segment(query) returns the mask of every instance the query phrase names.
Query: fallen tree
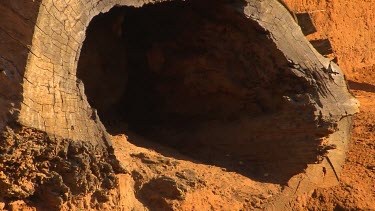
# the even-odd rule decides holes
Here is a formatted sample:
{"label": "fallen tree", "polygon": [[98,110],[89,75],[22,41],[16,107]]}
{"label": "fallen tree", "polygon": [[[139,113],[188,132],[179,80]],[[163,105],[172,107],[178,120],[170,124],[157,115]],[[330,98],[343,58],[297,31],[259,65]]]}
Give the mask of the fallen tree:
{"label": "fallen tree", "polygon": [[[0,36],[5,42],[1,42],[0,59],[0,127],[3,132],[0,144],[0,198],[8,203],[18,199],[36,202],[41,199],[48,200],[43,206],[59,208],[88,207],[99,209],[104,204],[113,209],[119,204],[118,180],[114,174],[127,172],[115,157],[107,130],[101,119],[112,120],[112,116],[119,116],[114,106],[131,109],[123,114],[128,124],[152,138],[165,140],[165,136],[157,131],[164,127],[171,131],[177,131],[176,125],[194,120],[190,125],[199,125],[199,129],[194,129],[187,135],[181,133],[162,144],[174,146],[176,140],[183,140],[181,149],[188,151],[197,147],[204,152],[213,146],[217,146],[218,157],[229,151],[238,157],[245,156],[255,161],[251,165],[263,166],[266,172],[279,173],[279,179],[287,185],[282,194],[271,201],[269,206],[287,207],[286,199],[292,194],[306,192],[317,186],[329,186],[337,183],[350,136],[351,118],[358,108],[358,103],[349,92],[343,74],[337,65],[322,56],[309,44],[294,19],[282,5],[275,0],[251,1],[222,1],[150,2],[122,0],[112,1],[75,1],[46,0],[20,3],[5,1],[1,3]],[[125,93],[128,88],[135,90],[133,96],[145,95],[153,107],[144,107],[144,97],[130,102]],[[160,25],[165,27],[161,33],[151,27],[174,18],[174,24]],[[129,42],[113,52],[119,37]],[[144,80],[134,70],[151,74],[153,79]],[[143,128],[151,118],[158,127],[151,129]],[[142,88],[136,84],[148,82],[152,84],[147,88]],[[217,134],[214,140],[209,140],[207,134]],[[109,10],[115,6],[125,6],[125,9]],[[127,64],[112,61],[126,58]],[[138,114],[150,111],[146,119]],[[108,13],[108,17],[101,15],[94,19],[100,13]],[[142,26],[144,31],[132,32]],[[185,145],[188,140],[197,140]],[[103,103],[104,98],[112,99]]]}

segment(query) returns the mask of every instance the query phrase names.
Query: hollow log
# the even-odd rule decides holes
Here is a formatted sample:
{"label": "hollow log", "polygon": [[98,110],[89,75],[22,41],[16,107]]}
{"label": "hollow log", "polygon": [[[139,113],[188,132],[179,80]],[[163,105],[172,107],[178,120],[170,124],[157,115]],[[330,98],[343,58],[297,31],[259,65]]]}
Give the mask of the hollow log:
{"label": "hollow log", "polygon": [[[188,134],[178,133],[175,140],[166,140],[163,144],[179,148],[185,152],[198,149],[204,153],[214,146],[218,148],[215,159],[230,151],[236,156],[255,160],[253,164],[262,167],[261,174],[282,172],[277,179],[286,185],[283,192],[269,203],[265,209],[282,208],[288,210],[288,196],[307,192],[316,187],[325,187],[337,184],[348,146],[353,115],[358,111],[359,104],[349,91],[342,71],[336,64],[320,55],[305,38],[299,26],[286,8],[276,0],[202,1],[192,0],[188,1],[90,0],[35,0],[0,1],[0,199],[8,202],[14,200],[31,200],[38,206],[60,209],[82,207],[97,209],[103,208],[116,209],[119,203],[117,173],[126,173],[126,168],[116,159],[105,119],[111,121],[113,116],[119,116],[114,106],[127,110],[122,114],[135,131],[145,131],[149,139],[166,139],[159,131],[164,128],[174,132],[181,121]],[[168,22],[160,32],[147,31],[164,20]],[[130,96],[147,96],[128,99],[127,90],[135,90]],[[136,112],[151,111],[144,118]],[[145,88],[138,84],[149,82],[149,86]],[[158,127],[148,127],[147,120]],[[123,71],[113,72],[113,67]]]}

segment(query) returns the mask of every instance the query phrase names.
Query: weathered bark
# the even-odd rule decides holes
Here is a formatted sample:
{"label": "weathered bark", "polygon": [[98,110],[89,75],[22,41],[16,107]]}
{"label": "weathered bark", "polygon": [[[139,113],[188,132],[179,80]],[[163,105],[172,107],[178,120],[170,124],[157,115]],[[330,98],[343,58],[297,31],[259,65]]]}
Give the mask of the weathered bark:
{"label": "weathered bark", "polygon": [[[4,1],[0,3],[0,37],[6,41],[0,43],[0,128],[3,132],[0,144],[0,198],[14,199],[37,198],[48,198],[47,206],[61,207],[82,204],[86,207],[98,208],[105,202],[113,209],[117,203],[115,196],[110,202],[107,196],[111,190],[116,190],[117,181],[113,173],[123,170],[114,156],[109,137],[95,110],[91,108],[86,97],[83,82],[77,78],[77,67],[87,27],[94,16],[106,12],[115,5],[140,7],[147,3],[156,3],[161,1],[119,0],[90,1],[80,0],[67,1],[61,0],[44,0],[40,2],[25,1],[21,4],[25,11],[19,11],[20,1]],[[248,0],[237,4],[227,3],[229,7],[248,19],[253,31],[245,31],[241,33],[254,33],[257,40],[263,40],[270,53],[254,50],[254,54],[261,58],[260,65],[270,62],[270,67],[264,68],[259,84],[260,95],[280,97],[281,107],[272,118],[263,117],[259,127],[267,131],[276,124],[271,133],[280,134],[278,141],[285,141],[285,147],[299,146],[297,156],[290,160],[286,159],[284,165],[295,165],[294,159],[299,159],[306,153],[310,156],[319,156],[319,145],[321,145],[322,162],[312,160],[302,165],[307,165],[306,173],[291,178],[283,194],[272,203],[278,207],[284,206],[285,199],[291,194],[305,192],[316,186],[326,186],[335,184],[345,157],[346,148],[350,136],[351,116],[358,110],[358,103],[348,91],[344,77],[339,67],[316,52],[305,38],[296,22],[284,7],[275,0],[252,1]],[[283,84],[270,88],[271,84],[277,82],[279,75],[283,78]],[[300,144],[306,133],[307,138],[306,147]],[[11,166],[22,166],[23,171],[19,172]],[[287,149],[275,147],[270,149],[275,151]],[[273,90],[285,86],[283,90]],[[266,157],[264,161],[273,162]],[[328,148],[335,145],[335,149]]]}

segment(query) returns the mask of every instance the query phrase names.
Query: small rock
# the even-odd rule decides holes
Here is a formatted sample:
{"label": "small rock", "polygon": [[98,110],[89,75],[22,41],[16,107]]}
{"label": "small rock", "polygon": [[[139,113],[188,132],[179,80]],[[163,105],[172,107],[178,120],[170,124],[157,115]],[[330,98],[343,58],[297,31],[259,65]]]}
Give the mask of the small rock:
{"label": "small rock", "polygon": [[261,203],[260,199],[259,199],[255,197],[253,197],[252,200],[251,205],[256,208],[261,208]]}
{"label": "small rock", "polygon": [[162,199],[162,198],[174,200],[175,199],[179,200],[183,200],[185,196],[185,192],[187,191],[186,187],[179,183],[174,179],[166,176],[161,176],[163,177],[155,178],[144,184],[141,190],[140,189],[140,193],[144,198],[145,199],[151,199],[156,197],[157,198]]}

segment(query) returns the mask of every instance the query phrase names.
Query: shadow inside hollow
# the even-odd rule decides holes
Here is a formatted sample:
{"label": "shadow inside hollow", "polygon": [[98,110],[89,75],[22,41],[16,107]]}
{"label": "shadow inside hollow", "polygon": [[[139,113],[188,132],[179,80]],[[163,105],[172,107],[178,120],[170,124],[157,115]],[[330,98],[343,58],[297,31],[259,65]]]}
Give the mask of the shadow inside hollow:
{"label": "shadow inside hollow", "polygon": [[375,85],[370,84],[366,83],[361,83],[353,81],[351,81],[349,80],[348,82],[350,89],[355,90],[359,90],[368,92],[372,92],[375,93]]}
{"label": "shadow inside hollow", "polygon": [[249,19],[237,11],[243,11],[245,2],[241,1],[228,8],[227,1],[201,0],[168,2],[136,8],[126,7],[115,7],[109,13],[100,15],[93,19],[87,30],[87,36],[83,45],[77,70],[77,77],[84,82],[86,95],[91,106],[97,109],[101,120],[111,135],[128,134],[130,143],[156,151],[166,156],[224,168],[228,171],[236,172],[257,181],[278,184],[286,184],[291,177],[304,171],[309,163],[315,163],[317,158],[317,148],[321,141],[315,135],[328,133],[317,128],[314,119],[314,110],[298,103],[287,106],[284,96],[308,93],[309,89],[305,81],[290,74],[288,61],[273,41],[269,39],[267,32],[255,21]]}

